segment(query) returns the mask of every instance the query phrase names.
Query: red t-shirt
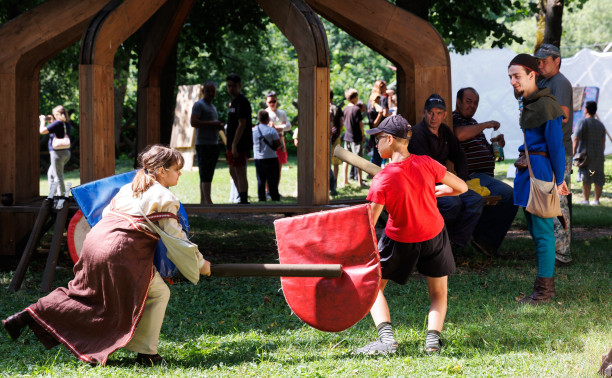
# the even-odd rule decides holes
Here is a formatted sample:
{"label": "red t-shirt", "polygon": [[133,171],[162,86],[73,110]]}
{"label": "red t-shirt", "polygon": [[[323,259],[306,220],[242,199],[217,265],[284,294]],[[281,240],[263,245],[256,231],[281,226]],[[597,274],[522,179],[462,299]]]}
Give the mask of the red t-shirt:
{"label": "red t-shirt", "polygon": [[379,204],[385,205],[389,216],[385,230],[385,234],[390,238],[396,241],[406,243],[415,243],[430,240],[441,232],[444,225],[444,221],[437,207],[437,201],[435,195],[435,184],[441,182],[446,172],[446,168],[436,161],[428,156],[416,155],[412,154],[406,159],[400,162],[387,164],[373,179],[366,200]]}

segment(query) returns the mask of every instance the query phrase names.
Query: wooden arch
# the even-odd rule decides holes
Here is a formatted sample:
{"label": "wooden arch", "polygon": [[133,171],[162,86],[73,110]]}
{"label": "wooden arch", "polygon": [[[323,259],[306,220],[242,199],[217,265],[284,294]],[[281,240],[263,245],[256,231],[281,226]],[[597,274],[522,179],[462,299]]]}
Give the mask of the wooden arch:
{"label": "wooden arch", "polygon": [[[298,54],[299,78],[299,124],[303,128],[300,140],[300,159],[298,165],[298,205],[323,205],[329,203],[329,153],[328,130],[329,82],[329,59],[327,41],[324,29],[318,17],[303,0],[290,0],[281,4],[273,0],[258,0],[258,3],[295,47]],[[151,2],[144,11],[140,6],[140,13],[134,21],[131,17],[132,4],[138,0],[113,2],[92,21],[83,40],[80,76],[81,128],[81,180],[85,182],[110,175],[114,172],[113,115],[112,87],[113,73],[112,59],[119,44],[137,30],[161,5],[164,1]],[[144,49],[139,74],[139,137],[141,146],[159,141],[159,108],[160,100],[159,77],[169,51],[176,41],[181,26],[193,4],[193,0],[183,0],[168,4],[168,12],[159,12],[156,17],[162,24],[157,28],[156,35]],[[167,14],[175,15],[168,19]],[[128,21],[135,24],[126,25]]]}
{"label": "wooden arch", "polygon": [[298,148],[298,205],[323,205],[329,203],[329,173],[330,161],[329,148],[329,50],[325,31],[319,18],[303,0],[292,0],[280,3],[276,0],[257,0],[261,7],[293,45],[298,55],[299,78],[298,97],[298,120],[300,140]]}
{"label": "wooden arch", "polygon": [[[0,172],[2,172],[0,183],[0,193],[13,193],[16,201],[34,198],[39,196],[40,159],[39,148],[38,116],[39,112],[39,72],[42,66],[55,55],[78,41],[90,19],[106,4],[108,0],[50,0],[0,26],[0,115],[4,123],[3,135],[0,139]],[[33,214],[15,214],[4,212],[0,214],[0,254],[13,254],[16,242],[26,235],[33,222]]]}
{"label": "wooden arch", "polygon": [[[315,11],[354,37],[396,64],[398,86],[396,91],[398,98],[398,111],[414,124],[421,120],[425,101],[430,94],[439,93],[450,105],[452,100],[450,61],[447,47],[437,30],[426,21],[384,0],[305,0]],[[452,126],[452,113],[448,111],[446,123]]]}
{"label": "wooden arch", "polygon": [[81,182],[87,182],[114,174],[115,170],[114,159],[115,155],[114,132],[114,56],[120,44],[133,34],[150,18],[151,18],[167,0],[149,0],[145,2],[138,0],[112,0],[103,11],[97,14],[88,27],[83,38],[79,71],[80,106],[81,128],[80,142],[81,150]]}
{"label": "wooden arch", "polygon": [[[0,85],[0,115],[8,123],[4,138],[0,138],[0,169],[5,179],[0,181],[0,192],[14,192],[17,201],[39,196],[38,144],[31,142],[38,139],[37,123],[39,86],[37,77],[41,66],[50,58],[75,42],[87,26],[83,40],[79,76],[81,131],[81,181],[85,182],[114,174],[113,60],[118,46],[137,30],[167,3],[172,11],[156,37],[159,43],[144,50],[142,57],[151,60],[139,75],[139,124],[145,127],[138,132],[146,143],[158,142],[159,138],[159,75],[167,56],[168,47],[175,43],[180,28],[194,0],[54,0],[50,0],[0,27]],[[300,141],[298,170],[298,203],[303,206],[328,204],[329,155],[328,134],[329,54],[323,25],[310,7],[397,65],[399,110],[413,123],[418,120],[426,97],[434,91],[451,100],[450,63],[447,49],[438,33],[426,22],[384,0],[288,0],[282,3],[272,0],[258,0],[259,4],[296,48],[299,61],[299,107]],[[3,212],[1,216],[0,239],[2,252],[13,251],[18,229],[27,230],[32,217],[24,215],[23,222],[16,222],[14,215]],[[59,18],[65,21],[60,23],[48,21]]]}

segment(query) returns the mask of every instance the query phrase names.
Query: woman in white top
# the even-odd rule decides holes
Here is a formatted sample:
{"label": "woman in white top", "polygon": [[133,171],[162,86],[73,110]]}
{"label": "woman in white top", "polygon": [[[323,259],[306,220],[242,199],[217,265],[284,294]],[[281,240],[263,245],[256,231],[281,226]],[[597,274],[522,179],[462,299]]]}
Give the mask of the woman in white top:
{"label": "woman in white top", "polygon": [[[143,364],[159,364],[162,360],[157,351],[159,334],[170,292],[153,265],[154,253],[159,237],[148,225],[143,213],[167,233],[178,238],[187,239],[177,219],[179,201],[168,188],[177,184],[184,161],[179,152],[159,145],[153,145],[140,154],[139,161],[143,168],[138,171],[132,183],[123,186],[103,213],[103,217],[86,236],[80,257],[74,268],[75,278],[68,283],[68,288],[59,288],[22,311],[2,321],[10,336],[15,340],[25,326],[29,326],[47,349],[62,343],[80,359],[91,364],[105,364],[109,355],[121,347],[139,353],[135,362]],[[210,263],[204,260],[201,254],[192,252],[186,264],[197,264],[202,275],[210,275]]]}
{"label": "woman in white top", "polygon": [[278,108],[279,104],[275,91],[271,91],[266,94],[266,103],[268,106],[266,109],[270,118],[269,124],[275,128],[279,136],[280,146],[276,151],[276,154],[278,158],[279,166],[279,181],[280,181],[282,165],[286,164],[288,161],[288,157],[285,140],[284,133],[291,130],[291,125],[285,112]]}

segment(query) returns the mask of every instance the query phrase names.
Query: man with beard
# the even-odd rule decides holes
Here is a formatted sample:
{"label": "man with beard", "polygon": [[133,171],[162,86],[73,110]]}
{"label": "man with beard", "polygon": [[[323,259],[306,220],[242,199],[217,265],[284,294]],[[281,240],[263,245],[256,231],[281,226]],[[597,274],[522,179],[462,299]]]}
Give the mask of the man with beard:
{"label": "man with beard", "polygon": [[[551,44],[542,44],[534,56],[537,59],[539,72],[542,78],[538,83],[538,87],[543,88],[549,88],[550,92],[558,101],[564,114],[562,126],[563,132],[563,142],[565,153],[566,166],[564,178],[569,190],[570,189],[572,162],[572,143],[571,139],[573,124],[573,92],[572,85],[566,77],[559,72],[561,64],[561,60],[560,51],[558,47]],[[555,221],[556,253],[556,259],[559,264],[568,264],[572,261],[570,247],[571,235],[569,202],[570,196],[561,196],[561,208],[568,226],[564,228],[558,221]]]}
{"label": "man with beard", "polygon": [[[479,101],[479,95],[474,88],[469,87],[461,89],[457,92],[456,109],[453,113],[453,130],[466,155],[469,179],[480,179],[480,185],[489,189],[491,195],[502,197],[497,203],[485,207],[472,236],[472,245],[486,255],[496,254],[512,223],[518,209],[514,204],[513,191],[511,186],[494,178],[495,158],[492,145],[487,141],[483,131],[488,128],[496,130],[501,126],[498,121],[492,121],[478,123],[473,117],[478,107]],[[497,141],[502,147],[505,143],[503,134],[491,139],[491,143]]]}

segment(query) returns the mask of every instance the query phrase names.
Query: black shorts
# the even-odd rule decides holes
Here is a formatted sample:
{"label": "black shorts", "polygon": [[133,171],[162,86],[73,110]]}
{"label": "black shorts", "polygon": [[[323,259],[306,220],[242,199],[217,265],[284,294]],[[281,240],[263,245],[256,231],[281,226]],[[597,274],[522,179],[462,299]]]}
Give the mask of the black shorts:
{"label": "black shorts", "polygon": [[216,166],[220,153],[218,145],[195,145],[196,149],[198,161],[200,181],[209,183],[212,182],[213,177]]}
{"label": "black shorts", "polygon": [[382,278],[391,280],[401,284],[405,284],[415,267],[418,272],[428,277],[442,277],[452,274],[456,268],[446,227],[435,237],[426,241],[414,243],[404,243],[395,241],[386,236],[384,232],[378,243],[381,263]]}

